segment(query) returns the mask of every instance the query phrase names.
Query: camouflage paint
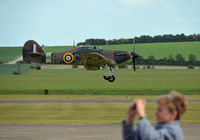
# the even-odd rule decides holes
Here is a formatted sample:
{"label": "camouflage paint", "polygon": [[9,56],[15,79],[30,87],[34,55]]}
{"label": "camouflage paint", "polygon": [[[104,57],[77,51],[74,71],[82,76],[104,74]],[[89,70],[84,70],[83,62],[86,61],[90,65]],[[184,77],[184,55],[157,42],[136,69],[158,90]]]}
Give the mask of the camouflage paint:
{"label": "camouflage paint", "polygon": [[[88,54],[95,53],[104,56],[105,61],[99,61],[100,62],[97,64],[96,65],[94,61],[94,64],[86,66],[86,68],[92,67],[90,68],[96,69],[100,67],[102,67],[107,64],[108,66],[112,66],[117,65],[126,61],[130,59],[131,58],[131,54],[130,53],[126,51],[116,50],[108,50],[95,48],[89,47],[82,47],[70,49],[58,52],[48,53],[45,55],[42,49],[37,42],[33,41],[34,40],[30,40],[26,42],[23,48],[23,58],[25,62],[29,63],[33,62],[40,63],[62,64],[69,65],[84,65],[85,63],[83,59],[84,56]],[[34,53],[31,53],[31,45],[33,45],[34,44],[40,47],[39,48],[38,52]],[[102,59],[102,57],[98,56],[100,57],[90,58],[89,56],[89,59],[96,61],[99,59]],[[67,62],[67,60],[65,59],[70,59],[70,57],[66,58],[65,55],[70,54],[72,61]],[[103,63],[99,64],[101,62]]]}

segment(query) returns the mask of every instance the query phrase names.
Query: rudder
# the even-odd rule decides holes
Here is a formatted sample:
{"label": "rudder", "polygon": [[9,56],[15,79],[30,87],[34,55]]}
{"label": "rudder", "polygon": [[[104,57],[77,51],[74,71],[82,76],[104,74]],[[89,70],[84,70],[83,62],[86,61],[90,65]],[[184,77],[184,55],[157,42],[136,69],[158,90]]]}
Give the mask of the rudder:
{"label": "rudder", "polygon": [[31,62],[38,63],[45,63],[46,61],[46,56],[42,48],[41,47],[36,41],[32,40],[28,40],[24,45],[23,50],[22,48],[23,60],[27,63],[33,63]]}

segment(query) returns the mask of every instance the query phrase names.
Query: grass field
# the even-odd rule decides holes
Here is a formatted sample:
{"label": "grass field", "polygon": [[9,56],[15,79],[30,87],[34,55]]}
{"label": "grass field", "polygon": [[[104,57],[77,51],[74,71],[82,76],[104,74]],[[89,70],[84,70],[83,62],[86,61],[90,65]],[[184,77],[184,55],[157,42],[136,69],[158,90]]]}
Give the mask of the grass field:
{"label": "grass field", "polygon": [[[14,74],[12,73],[17,71],[17,64],[0,64],[0,75],[5,74],[3,75],[8,74]],[[21,64],[20,66],[20,70],[22,73],[26,71],[30,68],[31,65],[29,64]]]}
{"label": "grass field", "polygon": [[108,95],[106,94],[115,95],[119,95],[117,94],[126,95],[131,94],[135,95],[142,94],[148,95],[155,94],[164,94],[172,90],[176,90],[185,94],[200,94],[200,73],[199,69],[191,70],[171,70],[149,69],[139,69],[135,75],[132,70],[128,69],[116,69],[117,78],[115,82],[111,83],[103,79],[102,74],[103,76],[103,71],[89,71],[82,69],[63,69],[61,70],[42,70],[38,71],[30,70],[23,75],[0,75],[0,94],[43,94],[44,89],[48,89],[50,94],[91,94]]}
{"label": "grass field", "polygon": [[[147,99],[156,99],[158,94],[165,94],[171,90],[175,90],[185,94],[186,99],[200,99],[200,70],[198,69],[191,70],[185,69],[139,69],[135,75],[131,69],[116,69],[117,78],[114,84],[104,80],[102,71],[89,71],[82,69],[61,69],[57,70],[49,69],[37,71],[33,70],[29,70],[22,75],[11,75],[13,70],[16,69],[16,65],[0,65],[0,100],[123,100],[137,98],[139,97]],[[0,103],[0,124],[119,124],[126,116],[129,103],[44,103]],[[180,43],[158,43],[136,44],[136,51],[145,58],[152,54],[158,59],[160,58],[167,57],[171,54],[175,57],[177,53],[182,53],[187,60],[188,54],[195,54],[199,61],[200,59],[200,42],[182,42]],[[182,123],[187,124],[200,124],[200,111],[199,113],[200,103],[189,103],[188,110],[183,118]],[[0,61],[6,62],[14,59],[21,54],[21,48],[8,48],[10,49],[0,48]],[[156,103],[147,103],[147,115],[151,122],[155,123],[155,118],[154,113],[156,109]],[[109,46],[102,46],[103,48],[112,49],[131,50],[133,45],[111,45]],[[59,51],[71,48],[71,47],[59,46],[61,47],[51,47],[45,48],[45,52]],[[43,95],[45,89],[49,89],[49,95]],[[22,68],[26,68],[25,64]]]}
{"label": "grass field", "polygon": [[0,47],[0,62],[8,62],[13,60],[22,55],[22,48],[20,47]]}
{"label": "grass field", "polygon": [[[143,98],[147,100],[153,100],[157,99],[160,95],[74,95],[70,94],[60,95],[46,95],[30,94],[32,95],[26,94],[9,94],[11,95],[0,94],[0,100],[3,101],[14,101],[19,100],[36,101],[41,101],[39,100],[45,101],[66,100],[64,101],[82,100],[132,100],[135,98]],[[193,95],[184,95],[186,99],[191,100],[200,100],[200,94],[198,94]]]}
{"label": "grass field", "polygon": [[54,52],[63,51],[64,50],[73,48],[73,46],[50,46],[52,47],[48,47],[44,48],[44,50],[46,53],[50,52]]}
{"label": "grass field", "polygon": [[[129,108],[130,103],[66,103],[44,103],[46,104],[40,103],[35,104],[29,103],[25,104],[21,103],[5,103],[0,105],[0,124],[120,124],[121,120],[126,118],[127,112],[128,106]],[[181,122],[185,124],[200,124],[199,116],[200,117],[199,111],[200,105],[199,103],[189,103],[188,110]],[[147,103],[147,116],[150,121],[155,123],[155,119],[156,103]]]}

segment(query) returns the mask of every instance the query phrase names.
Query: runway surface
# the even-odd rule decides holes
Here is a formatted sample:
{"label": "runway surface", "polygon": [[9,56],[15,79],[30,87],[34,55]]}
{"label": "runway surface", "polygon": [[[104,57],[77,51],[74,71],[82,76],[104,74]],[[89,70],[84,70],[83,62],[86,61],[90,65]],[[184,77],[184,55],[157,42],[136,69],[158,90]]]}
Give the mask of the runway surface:
{"label": "runway surface", "polygon": [[[0,100],[0,103],[126,103],[133,102],[133,100]],[[200,102],[200,100],[188,100],[188,102]],[[146,100],[146,102],[154,102],[157,100]]]}
{"label": "runway surface", "polygon": [[[117,125],[0,125],[0,140],[122,140],[121,131],[121,125],[119,124]],[[199,129],[200,131],[200,125],[191,125],[187,124],[189,125],[182,125],[182,128],[185,136],[185,140],[199,140],[200,136]]]}

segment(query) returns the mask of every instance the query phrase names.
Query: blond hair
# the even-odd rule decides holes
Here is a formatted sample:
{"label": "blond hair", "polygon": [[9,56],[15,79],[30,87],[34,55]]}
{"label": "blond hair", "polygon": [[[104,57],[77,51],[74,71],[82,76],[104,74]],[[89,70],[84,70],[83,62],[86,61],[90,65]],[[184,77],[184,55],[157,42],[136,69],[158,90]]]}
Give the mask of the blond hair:
{"label": "blond hair", "polygon": [[181,117],[185,112],[187,108],[187,103],[184,97],[184,96],[179,93],[175,91],[171,91],[170,93],[164,96],[160,96],[157,100],[157,103],[163,105],[161,104],[166,104],[168,108],[169,111],[172,112],[175,110],[177,111],[177,115],[175,119],[176,120],[180,120]]}

